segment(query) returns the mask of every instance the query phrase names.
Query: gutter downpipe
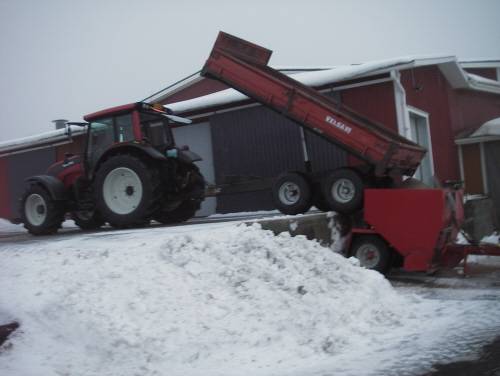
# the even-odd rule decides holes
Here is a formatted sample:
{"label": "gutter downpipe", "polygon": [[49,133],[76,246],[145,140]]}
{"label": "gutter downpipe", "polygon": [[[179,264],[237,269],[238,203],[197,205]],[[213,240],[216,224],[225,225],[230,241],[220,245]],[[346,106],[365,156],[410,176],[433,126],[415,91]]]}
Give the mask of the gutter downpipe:
{"label": "gutter downpipe", "polygon": [[397,118],[398,132],[400,135],[411,140],[410,120],[406,100],[406,94],[405,90],[400,81],[400,74],[398,70],[391,70],[390,75],[392,81],[394,85],[394,91],[396,114]]}

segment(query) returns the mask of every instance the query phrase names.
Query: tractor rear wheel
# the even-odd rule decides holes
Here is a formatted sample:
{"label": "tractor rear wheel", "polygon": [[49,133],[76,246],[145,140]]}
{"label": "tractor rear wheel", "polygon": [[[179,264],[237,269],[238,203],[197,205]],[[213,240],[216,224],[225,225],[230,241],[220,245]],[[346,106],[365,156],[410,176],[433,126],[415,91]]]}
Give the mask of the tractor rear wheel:
{"label": "tractor rear wheel", "polygon": [[360,263],[360,265],[368,269],[375,270],[385,275],[389,270],[391,266],[391,253],[387,244],[383,239],[375,235],[358,235],[352,242],[350,254],[358,259]]}
{"label": "tractor rear wheel", "polygon": [[101,215],[97,211],[91,210],[82,210],[78,211],[71,212],[71,216],[77,226],[84,230],[94,230],[100,228],[105,222]]}
{"label": "tractor rear wheel", "polygon": [[153,165],[149,165],[139,158],[125,154],[111,157],[102,164],[96,174],[94,190],[96,194],[96,205],[104,220],[114,227],[124,227],[135,226],[149,220],[158,203],[160,196],[159,188],[160,182],[158,170]]}
{"label": "tractor rear wheel", "polygon": [[36,184],[34,185],[30,185],[22,196],[21,204],[21,218],[25,228],[33,235],[46,235],[56,233],[60,227],[64,219],[64,202],[53,200],[48,191],[41,186]]}
{"label": "tractor rear wheel", "polygon": [[363,202],[363,193],[365,185],[360,175],[354,170],[346,168],[343,168],[332,171],[323,181],[322,186],[322,193],[331,210],[344,214],[351,214],[361,209]]}
{"label": "tractor rear wheel", "polygon": [[184,222],[193,217],[200,208],[205,194],[205,180],[196,167],[197,166],[192,166],[190,173],[190,181],[186,186],[183,191],[189,198],[182,201],[178,206],[171,210],[163,211],[159,211],[154,214],[153,219],[163,224],[171,224]]}
{"label": "tractor rear wheel", "polygon": [[179,206],[174,209],[170,211],[163,211],[156,213],[153,217],[154,220],[163,224],[172,224],[184,222],[192,218],[199,209],[201,205],[201,200],[191,199],[182,202]]}
{"label": "tractor rear wheel", "polygon": [[298,173],[292,172],[291,172],[280,175],[273,186],[273,200],[276,208],[282,213],[292,215],[304,213],[310,209],[312,205],[312,197],[310,184],[304,176]]}

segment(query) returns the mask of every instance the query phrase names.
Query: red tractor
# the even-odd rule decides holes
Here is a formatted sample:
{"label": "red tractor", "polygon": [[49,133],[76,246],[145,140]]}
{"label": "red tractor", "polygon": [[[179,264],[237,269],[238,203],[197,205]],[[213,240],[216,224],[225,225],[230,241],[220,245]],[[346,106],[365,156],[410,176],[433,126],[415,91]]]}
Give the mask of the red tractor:
{"label": "red tractor", "polygon": [[25,227],[31,234],[42,235],[56,233],[68,212],[77,224],[81,229],[97,229],[107,221],[111,226],[119,228],[143,225],[153,219],[162,223],[175,223],[187,220],[195,214],[204,198],[205,181],[194,162],[202,159],[186,147],[176,147],[170,123],[189,123],[190,120],[175,116],[167,109],[160,105],[153,105],[140,102],[117,107],[90,114],[84,117],[86,123],[68,123],[68,125],[87,127],[85,149],[81,155],[67,154],[64,160],[56,163],[49,168],[46,175],[33,176],[27,179],[28,186],[21,200],[21,217]]}

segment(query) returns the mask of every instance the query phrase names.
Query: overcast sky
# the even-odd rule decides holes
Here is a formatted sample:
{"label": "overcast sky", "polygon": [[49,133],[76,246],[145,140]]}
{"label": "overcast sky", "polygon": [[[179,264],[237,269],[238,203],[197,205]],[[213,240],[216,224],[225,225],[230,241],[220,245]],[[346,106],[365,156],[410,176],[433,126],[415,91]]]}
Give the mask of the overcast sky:
{"label": "overcast sky", "polygon": [[207,57],[218,31],[223,30],[275,50],[270,64],[282,66],[327,66],[352,63],[412,54],[456,55],[463,58],[500,58],[500,0],[283,0],[205,0],[158,0],[154,1],[100,0],[0,0],[0,141],[26,136],[53,129],[52,119],[62,118],[78,121],[85,114],[116,105],[137,101],[200,69]]}

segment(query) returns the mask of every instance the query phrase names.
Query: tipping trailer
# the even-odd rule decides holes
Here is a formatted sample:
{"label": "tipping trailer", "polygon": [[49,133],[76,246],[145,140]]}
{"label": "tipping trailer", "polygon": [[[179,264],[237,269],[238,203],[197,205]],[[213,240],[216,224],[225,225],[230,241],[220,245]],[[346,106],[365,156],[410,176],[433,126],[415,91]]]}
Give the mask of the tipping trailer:
{"label": "tipping trailer", "polygon": [[361,116],[335,102],[328,97],[282,73],[267,66],[272,51],[225,33],[220,32],[211,53],[202,70],[202,75],[216,79],[241,92],[253,99],[293,120],[300,126],[314,132],[329,141],[341,147],[367,163],[363,169],[346,168],[321,174],[317,176],[295,172],[286,174],[280,178],[275,191],[275,201],[278,208],[286,214],[297,214],[308,210],[312,201],[308,196],[306,186],[309,182],[316,188],[314,193],[316,206],[335,210],[339,212],[351,213],[362,208],[362,188],[373,186],[390,186],[393,179],[403,175],[413,175],[425,154],[425,149],[392,131]]}
{"label": "tipping trailer", "polygon": [[412,176],[426,153],[425,149],[382,126],[372,122],[339,105],[315,90],[267,66],[272,51],[225,33],[220,32],[211,53],[202,70],[202,75],[216,79],[241,92],[253,99],[293,120],[300,126],[316,133],[366,162],[365,169],[343,168],[314,175],[309,172],[288,172],[278,178],[272,191],[277,208],[286,214],[295,214],[307,211],[313,203],[322,210],[332,210],[353,216],[344,216],[348,222],[362,214],[355,227],[348,225],[348,255],[355,255],[365,267],[387,273],[395,259],[402,259],[404,269],[415,271],[430,271],[441,266],[453,267],[470,254],[500,255],[500,246],[482,244],[462,245],[455,243],[464,220],[463,197],[460,185],[452,182],[444,188],[434,189],[423,187],[413,189],[405,183],[398,184],[404,175]]}

